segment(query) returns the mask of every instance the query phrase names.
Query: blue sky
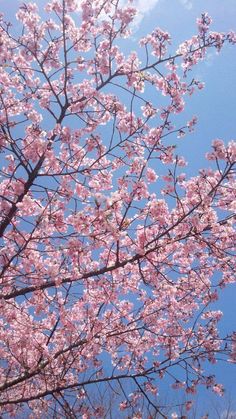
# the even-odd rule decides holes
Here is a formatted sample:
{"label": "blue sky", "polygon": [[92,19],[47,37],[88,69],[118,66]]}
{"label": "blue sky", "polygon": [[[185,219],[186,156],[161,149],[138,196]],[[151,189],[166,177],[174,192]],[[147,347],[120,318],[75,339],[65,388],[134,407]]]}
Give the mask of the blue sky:
{"label": "blue sky", "polygon": [[[195,76],[205,82],[206,88],[190,98],[187,102],[186,109],[182,117],[184,122],[196,114],[198,118],[198,124],[194,134],[185,137],[183,141],[178,139],[179,154],[184,154],[189,163],[186,171],[191,175],[197,174],[198,169],[208,165],[204,158],[205,153],[209,151],[212,140],[216,138],[221,138],[227,142],[236,137],[235,123],[236,119],[236,47],[226,46],[218,56],[215,51],[211,51],[206,62],[200,64],[195,70]],[[196,19],[206,10],[213,19],[212,29],[218,31],[236,30],[236,0],[135,0],[139,13],[133,35],[131,48],[134,49],[137,40],[157,26],[171,33],[173,40],[173,47],[169,50],[174,52],[178,44],[190,37],[196,32]],[[216,307],[224,311],[224,317],[221,323],[221,329],[223,333],[236,328],[236,306],[235,302],[236,292],[235,286],[231,286],[223,291],[221,298]],[[236,367],[222,365],[217,367],[219,382],[225,385],[228,394],[234,395],[233,389],[236,385]],[[18,0],[0,0],[0,10],[11,20],[20,3]],[[206,405],[215,399],[213,395],[200,392],[198,403]],[[46,0],[37,0],[36,4],[43,5]],[[236,410],[236,395],[235,397],[235,412]],[[213,414],[212,418],[217,417]]]}

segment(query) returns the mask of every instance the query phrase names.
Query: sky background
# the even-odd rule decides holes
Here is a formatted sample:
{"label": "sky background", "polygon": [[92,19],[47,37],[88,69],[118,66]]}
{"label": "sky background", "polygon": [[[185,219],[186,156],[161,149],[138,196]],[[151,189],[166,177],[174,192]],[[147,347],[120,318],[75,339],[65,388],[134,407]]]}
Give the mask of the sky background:
{"label": "sky background", "polygon": [[[186,109],[182,117],[184,122],[194,115],[198,116],[198,124],[194,133],[186,136],[183,140],[178,140],[179,154],[184,154],[189,162],[186,172],[193,176],[197,174],[199,168],[208,166],[204,156],[209,149],[213,139],[220,138],[227,142],[236,138],[236,46],[226,46],[219,55],[215,51],[211,51],[206,61],[195,67],[194,76],[205,82],[205,89],[194,95],[187,102]],[[134,49],[138,39],[153,30],[157,26],[171,34],[173,41],[173,45],[170,51],[175,51],[178,44],[189,38],[196,33],[196,18],[200,16],[202,12],[208,12],[213,19],[212,30],[223,31],[236,30],[236,0],[137,0],[133,2],[139,8],[139,15],[136,21],[131,43],[127,40],[126,50]],[[223,333],[236,329],[236,286],[232,285],[222,292],[220,299],[215,307],[222,310],[224,314],[220,327]],[[236,366],[222,364],[216,367],[211,367],[213,373],[217,371],[218,382],[222,383],[226,389],[226,397],[235,400],[231,410],[235,412],[234,419],[236,415]],[[217,398],[210,392],[200,392],[198,398],[198,405],[201,410],[210,410],[212,419],[219,417],[224,418],[223,414],[218,416],[214,409],[219,403]],[[17,0],[0,0],[0,12],[4,13],[8,20],[13,20],[14,14],[21,2]],[[35,2],[41,6],[45,5],[45,0],[39,0]],[[222,402],[219,411],[224,410]]]}

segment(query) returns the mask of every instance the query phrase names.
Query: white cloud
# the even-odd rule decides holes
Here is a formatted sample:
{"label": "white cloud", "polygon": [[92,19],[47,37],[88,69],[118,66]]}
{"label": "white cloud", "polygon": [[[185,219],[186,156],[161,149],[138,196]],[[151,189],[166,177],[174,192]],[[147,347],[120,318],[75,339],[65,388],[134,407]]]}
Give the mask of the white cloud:
{"label": "white cloud", "polygon": [[137,9],[139,13],[143,15],[150,12],[151,10],[155,8],[155,7],[159,1],[160,0],[134,0],[134,5]]}
{"label": "white cloud", "polygon": [[236,419],[236,411],[230,411],[226,410],[221,414],[220,418],[223,419]]}
{"label": "white cloud", "polygon": [[180,2],[184,7],[185,9],[190,10],[192,9],[193,5],[193,3],[189,0],[180,0]]}
{"label": "white cloud", "polygon": [[[144,15],[145,14],[151,11],[156,5],[159,1],[160,0],[133,0],[131,4],[134,5],[135,8],[137,8],[138,12]],[[127,0],[120,0],[119,2],[119,6],[126,6],[128,2]],[[80,6],[82,1],[83,0],[77,0],[77,4]]]}
{"label": "white cloud", "polygon": [[215,58],[216,58],[219,53],[219,52],[216,51],[218,50],[214,50],[212,51],[207,53],[205,60],[205,64],[207,67],[211,67],[214,63]]}
{"label": "white cloud", "polygon": [[[146,15],[150,13],[156,6],[159,2],[159,0],[135,0],[133,1],[133,5],[137,10],[137,14],[134,20],[134,22],[133,26],[138,27],[145,16]],[[120,3],[122,4],[126,4],[127,2],[124,0]]]}
{"label": "white cloud", "polygon": [[[135,18],[132,26],[137,28],[144,17],[154,9],[159,2],[161,0],[133,0],[131,4],[130,5],[135,7],[137,10],[137,14]],[[128,2],[127,0],[120,0],[119,3],[119,7],[123,7],[127,6]],[[80,7],[82,0],[76,0],[80,10]],[[103,16],[103,13],[100,17],[101,18],[105,18],[105,13]]]}

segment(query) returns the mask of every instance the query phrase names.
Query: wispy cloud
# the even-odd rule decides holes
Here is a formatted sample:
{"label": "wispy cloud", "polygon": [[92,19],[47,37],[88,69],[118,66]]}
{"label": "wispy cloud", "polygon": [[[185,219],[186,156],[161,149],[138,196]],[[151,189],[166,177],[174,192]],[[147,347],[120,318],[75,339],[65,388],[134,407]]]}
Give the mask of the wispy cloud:
{"label": "wispy cloud", "polygon": [[[204,64],[208,67],[212,67],[210,66],[214,65],[214,61],[219,53],[217,50],[214,50],[210,52],[209,51],[205,59],[205,63]],[[234,418],[235,419],[236,419],[236,417]]]}
{"label": "wispy cloud", "polygon": [[222,412],[221,416],[219,417],[222,419],[235,419],[236,417],[236,411],[231,410],[233,411],[224,410],[226,411]]}
{"label": "wispy cloud", "polygon": [[[159,2],[161,0],[132,0],[134,1],[130,4],[133,6],[137,9],[137,14],[134,20],[133,27],[138,27],[141,22],[145,16],[149,14],[156,6]],[[119,3],[119,7],[123,7],[127,6],[128,2],[127,0],[120,0]],[[80,8],[82,0],[76,0],[80,10]],[[106,17],[105,16],[105,15],[101,14],[100,18]]]}
{"label": "wispy cloud", "polygon": [[137,9],[140,14],[143,15],[144,15],[152,11],[155,7],[159,1],[160,0],[134,0],[134,5]]}
{"label": "wispy cloud", "polygon": [[179,0],[182,5],[183,5],[185,9],[190,10],[192,9],[193,5],[192,1],[188,0]]}
{"label": "wispy cloud", "polygon": [[[156,6],[159,2],[159,0],[134,0],[133,3],[134,6],[137,10],[137,14],[134,20],[134,26],[138,27],[145,16],[151,12]],[[120,3],[122,4],[123,2],[124,6],[127,2],[124,0]]]}

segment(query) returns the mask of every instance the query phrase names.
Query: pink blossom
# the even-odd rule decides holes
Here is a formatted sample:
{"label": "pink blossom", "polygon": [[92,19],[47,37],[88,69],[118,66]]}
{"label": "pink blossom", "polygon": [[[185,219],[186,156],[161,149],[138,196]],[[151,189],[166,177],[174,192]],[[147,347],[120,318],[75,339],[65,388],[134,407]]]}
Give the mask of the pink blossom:
{"label": "pink blossom", "polygon": [[156,181],[158,177],[153,169],[149,168],[148,168],[146,172],[147,178],[148,181],[150,182],[154,182]]}
{"label": "pink blossom", "polygon": [[224,394],[224,390],[223,385],[219,384],[215,384],[212,388],[214,392],[220,396],[223,396]]}

